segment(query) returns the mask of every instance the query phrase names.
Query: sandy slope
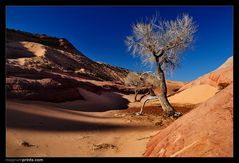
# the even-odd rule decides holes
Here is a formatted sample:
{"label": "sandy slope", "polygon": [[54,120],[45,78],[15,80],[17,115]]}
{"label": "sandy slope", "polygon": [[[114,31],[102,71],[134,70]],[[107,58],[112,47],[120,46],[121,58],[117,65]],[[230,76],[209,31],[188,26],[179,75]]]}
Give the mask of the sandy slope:
{"label": "sandy slope", "polygon": [[[49,157],[60,156],[69,156],[80,157],[91,156],[95,157],[100,156],[141,156],[145,150],[148,139],[162,126],[154,126],[157,116],[151,116],[150,120],[146,116],[141,118],[141,124],[134,115],[130,114],[122,113],[116,110],[111,110],[113,107],[120,106],[122,107],[122,102],[125,102],[121,95],[113,93],[104,93],[100,95],[94,94],[87,91],[84,92],[81,90],[86,98],[93,97],[96,101],[79,101],[53,104],[55,103],[30,101],[8,100],[7,103],[7,130],[6,135],[7,149],[6,147],[7,156],[45,156]],[[105,147],[99,148],[96,147],[101,144],[106,144]]]}
{"label": "sandy slope", "polygon": [[207,84],[202,84],[204,85],[197,85],[183,91],[178,93],[175,95],[171,97],[169,97],[170,102],[173,103],[186,104],[184,103],[193,104],[197,104],[201,103],[205,101],[211,97],[215,95],[215,94],[218,90],[218,89],[214,87]]}
{"label": "sandy slope", "polygon": [[19,58],[36,57],[40,57],[45,55],[46,49],[43,45],[38,43],[32,42],[21,41],[19,42],[11,42],[6,44],[7,48],[7,57],[10,58]]}
{"label": "sandy slope", "polygon": [[[173,106],[187,107],[191,107],[196,106],[204,102],[215,95],[219,90],[216,88],[210,85],[206,84],[201,84],[203,85],[196,85],[189,88],[185,90],[179,92],[173,95],[168,97],[168,98],[170,102]],[[146,103],[146,106],[156,106],[160,105],[160,104],[159,100],[153,100],[151,101]],[[142,103],[130,103],[129,106],[132,107],[136,107],[140,108],[141,104]],[[133,96],[131,95],[125,95],[125,97],[130,99],[130,101],[133,101]],[[143,102],[146,97],[145,97],[142,100]]]}
{"label": "sandy slope", "polygon": [[[158,101],[148,103],[145,109],[145,115],[139,117],[132,114],[138,111],[142,103],[139,102],[133,103],[134,95],[124,95],[112,92],[93,93],[83,89],[78,88],[82,95],[86,100],[84,101],[80,100],[60,103],[55,103],[35,101],[7,100],[7,156],[45,156],[49,157],[60,156],[80,156],[84,157],[91,156],[95,157],[99,156],[116,156],[141,157],[146,148],[146,144],[151,137],[162,128],[164,128],[174,121],[173,119],[162,119],[162,110],[158,105]],[[210,86],[204,85],[199,87],[189,89],[171,97],[176,103],[185,104],[189,103],[194,104],[195,100],[186,100],[190,95],[194,96],[199,95],[205,99],[216,92]],[[185,107],[180,110],[176,109],[185,113],[191,109]],[[103,145],[100,150],[97,145]],[[202,100],[202,99],[196,98],[196,100]]]}

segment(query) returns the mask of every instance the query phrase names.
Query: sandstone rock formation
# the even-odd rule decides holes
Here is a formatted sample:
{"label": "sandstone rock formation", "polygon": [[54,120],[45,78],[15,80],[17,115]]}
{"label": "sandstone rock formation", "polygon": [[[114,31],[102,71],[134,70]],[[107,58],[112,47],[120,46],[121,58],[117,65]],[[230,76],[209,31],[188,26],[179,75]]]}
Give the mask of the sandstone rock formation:
{"label": "sandstone rock formation", "polygon": [[[80,87],[97,93],[101,90],[108,90],[133,92],[133,88],[119,87],[122,83],[122,79],[126,76],[129,71],[126,69],[116,67],[101,63],[102,64],[92,61],[80,52],[70,43],[65,39],[61,39],[44,35],[35,34],[7,29],[6,48],[6,78],[7,98],[15,98],[56,102],[69,101],[83,98],[77,88]],[[92,82],[94,81],[102,81],[102,83],[109,81],[111,84],[107,86],[97,85]]]}
{"label": "sandstone rock formation", "polygon": [[196,85],[207,84],[208,84],[215,87],[221,87],[226,86],[232,83],[233,79],[233,56],[232,56],[223,64],[220,67],[213,71],[205,75],[204,75],[180,88],[179,91],[182,91]]}
{"label": "sandstone rock formation", "polygon": [[[70,42],[63,38],[58,38],[40,34],[34,34],[10,29],[6,29],[6,78],[7,98],[15,98],[59,102],[71,100],[83,99],[78,91],[78,87],[86,89],[97,93],[102,90],[111,91],[116,91],[124,93],[133,93],[135,88],[124,85],[124,79],[130,71],[123,68],[112,66],[108,64],[93,61],[84,55],[73,46]],[[174,92],[183,86],[183,82],[178,84],[172,81],[169,81],[169,93]],[[147,92],[146,88],[142,87],[140,92]]]}
{"label": "sandstone rock formation", "polygon": [[231,84],[229,86],[201,105],[187,114],[180,118],[168,127],[160,132],[151,139],[147,146],[147,149],[144,156],[157,157],[224,157],[233,157],[233,92],[233,85]]}
{"label": "sandstone rock formation", "polygon": [[[178,119],[168,127],[158,132],[148,143],[144,156],[151,157],[233,157],[233,82],[232,57],[228,61],[219,68],[212,72],[196,80],[189,83],[180,89],[182,91],[174,96],[181,96],[185,95],[189,91],[198,87],[209,87],[212,89],[218,88],[218,91],[210,98],[188,113]],[[210,88],[208,88],[203,91],[207,91]]]}
{"label": "sandstone rock formation", "polygon": [[110,81],[122,83],[123,78],[128,74],[129,70],[117,67],[111,66],[107,64],[94,62],[79,51],[70,43],[65,39],[61,39],[44,35],[35,34],[7,29],[6,34],[6,48],[7,65],[20,65],[23,69],[23,66],[28,68],[41,69],[47,71],[66,73],[72,76],[77,76],[83,78],[105,81]]}

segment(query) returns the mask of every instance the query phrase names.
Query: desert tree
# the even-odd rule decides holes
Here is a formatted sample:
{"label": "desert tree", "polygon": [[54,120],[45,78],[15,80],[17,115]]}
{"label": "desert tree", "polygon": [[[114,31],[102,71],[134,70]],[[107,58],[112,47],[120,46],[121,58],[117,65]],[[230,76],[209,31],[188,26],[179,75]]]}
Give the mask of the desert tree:
{"label": "desert tree", "polygon": [[151,19],[133,24],[132,29],[133,32],[131,36],[127,36],[126,41],[129,51],[134,55],[138,55],[144,63],[156,64],[159,81],[160,95],[159,93],[158,97],[161,103],[162,109],[170,116],[180,116],[181,114],[175,110],[169,102],[167,98],[167,88],[165,78],[165,72],[173,71],[178,64],[182,53],[190,46],[194,39],[194,35],[197,30],[197,27],[192,17],[187,14],[183,14],[179,16],[174,20],[160,20],[157,16],[153,16]]}
{"label": "desert tree", "polygon": [[140,86],[141,87],[144,85],[143,82],[140,77],[136,72],[129,72],[125,78],[124,79],[124,84],[128,86],[133,86],[134,88],[134,94],[135,92],[134,98],[134,102],[138,101],[137,100],[137,97]]}
{"label": "desert tree", "polygon": [[135,72],[129,72],[125,78],[124,79],[124,84],[128,86],[133,86],[135,91],[134,102],[138,101],[137,98],[138,92],[139,94],[139,89],[144,86],[143,80],[141,79],[139,74]]}
{"label": "desert tree", "polygon": [[124,83],[125,85],[138,87],[143,85],[143,82],[140,77],[138,73],[134,72],[129,72],[125,78],[124,79]]}
{"label": "desert tree", "polygon": [[[153,75],[149,75],[152,73],[150,72],[137,73],[135,72],[129,72],[125,78],[124,79],[124,84],[128,86],[132,86],[136,89],[135,90],[134,102],[140,102],[144,96],[145,97],[147,95],[155,96],[153,89],[159,83],[155,82],[155,77]],[[137,95],[138,97],[139,92],[142,87],[148,88],[147,89],[147,91],[141,96],[139,100],[137,100]]]}

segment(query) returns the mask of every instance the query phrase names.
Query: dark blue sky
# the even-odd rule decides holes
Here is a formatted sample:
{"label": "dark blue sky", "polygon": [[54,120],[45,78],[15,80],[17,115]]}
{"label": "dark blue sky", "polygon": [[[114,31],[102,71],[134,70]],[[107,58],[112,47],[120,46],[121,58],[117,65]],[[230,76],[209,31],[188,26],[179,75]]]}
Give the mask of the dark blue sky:
{"label": "dark blue sky", "polygon": [[128,7],[112,6],[104,7],[82,6],[8,6],[6,9],[6,24],[7,28],[12,28],[34,33],[45,34],[52,36],[68,39],[75,47],[87,56],[95,61],[99,61],[126,68],[136,71],[155,70],[142,65],[139,58],[133,58],[128,51],[124,41],[126,36],[131,34],[131,25],[145,17],[150,17],[157,12],[164,19],[175,19],[179,13],[187,13],[192,16],[199,27],[196,36],[196,40],[193,46],[194,48],[185,52],[181,60],[181,67],[176,69],[172,76],[167,75],[167,79],[173,80],[188,81],[194,80],[198,77],[215,69],[219,66],[229,57],[233,55],[233,7],[229,6],[189,6],[185,7],[181,6],[150,6],[146,7],[132,6]]}

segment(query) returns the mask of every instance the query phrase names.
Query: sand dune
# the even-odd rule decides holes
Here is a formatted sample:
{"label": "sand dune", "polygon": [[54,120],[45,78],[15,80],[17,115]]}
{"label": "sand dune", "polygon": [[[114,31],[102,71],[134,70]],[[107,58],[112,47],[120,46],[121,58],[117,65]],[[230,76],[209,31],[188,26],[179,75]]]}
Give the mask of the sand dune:
{"label": "sand dune", "polygon": [[111,110],[119,110],[128,108],[128,103],[129,103],[128,99],[124,98],[122,94],[113,92],[104,92],[94,93],[90,91],[85,90],[87,89],[78,88],[78,90],[82,96],[83,96],[84,100],[78,100],[65,102],[50,104],[57,107],[68,108],[79,111],[92,112],[101,112]]}
{"label": "sand dune", "polygon": [[197,104],[201,103],[205,101],[211,97],[215,95],[215,94],[218,90],[218,89],[212,86],[205,84],[201,85],[197,85],[183,91],[178,93],[173,96],[169,97],[169,101],[172,103],[183,104]]}
{"label": "sand dune", "polygon": [[36,101],[7,100],[7,156],[12,157],[26,156],[49,157],[59,157],[63,156],[72,157],[112,157],[116,156],[121,157],[142,157],[149,139],[160,129],[165,127],[174,121],[174,119],[162,117],[163,112],[158,106],[154,107],[147,106],[145,116],[137,116],[134,114],[142,103],[132,103],[133,99],[133,95],[127,95],[111,92],[104,92],[97,94],[80,88],[79,90],[86,101],[81,100],[69,102],[56,103]]}
{"label": "sand dune", "polygon": [[[190,108],[204,102],[216,94],[219,90],[216,88],[207,84],[202,84],[204,85],[197,85],[182,91],[177,93],[173,95],[168,98],[171,104],[176,107],[181,107]],[[160,106],[160,101],[157,99],[151,101],[146,103],[146,106]],[[136,107],[140,108],[142,104],[142,103],[146,97],[144,97],[141,102],[131,103],[129,103],[129,107]],[[127,98],[128,99],[132,102],[134,101],[134,95],[124,95],[123,97]],[[139,95],[139,97],[141,96],[143,95]]]}
{"label": "sand dune", "polygon": [[[104,156],[111,157],[116,156],[125,157],[134,156],[141,157],[146,148],[146,144],[149,138],[160,128],[149,123],[145,116],[141,124],[128,121],[129,119],[116,117],[113,115],[117,114],[121,114],[117,111],[95,112],[76,111],[66,107],[66,103],[63,107],[55,106],[47,102],[25,101],[7,101],[7,141],[7,156],[10,157],[28,156],[53,157],[55,156],[60,157],[64,156],[71,157],[83,157],[92,156],[90,157]],[[94,146],[102,144],[112,145],[116,148],[107,148],[103,146],[102,149],[93,149]],[[130,120],[133,121],[135,117],[130,117]],[[24,145],[24,141],[28,143],[28,145]]]}

